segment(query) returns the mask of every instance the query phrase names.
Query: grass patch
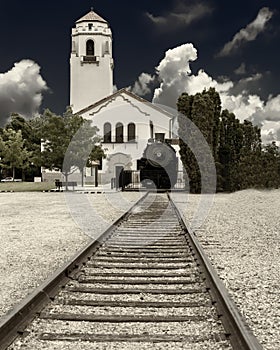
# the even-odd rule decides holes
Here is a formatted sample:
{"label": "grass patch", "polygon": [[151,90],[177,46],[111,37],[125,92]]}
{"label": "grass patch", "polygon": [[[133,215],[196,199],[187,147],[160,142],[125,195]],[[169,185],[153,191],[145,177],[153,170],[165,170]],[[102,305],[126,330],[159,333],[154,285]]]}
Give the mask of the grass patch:
{"label": "grass patch", "polygon": [[29,182],[13,182],[1,183],[0,181],[0,191],[4,191],[23,192],[44,191],[47,191],[51,189],[55,188],[55,186],[54,182],[43,182],[39,183]]}

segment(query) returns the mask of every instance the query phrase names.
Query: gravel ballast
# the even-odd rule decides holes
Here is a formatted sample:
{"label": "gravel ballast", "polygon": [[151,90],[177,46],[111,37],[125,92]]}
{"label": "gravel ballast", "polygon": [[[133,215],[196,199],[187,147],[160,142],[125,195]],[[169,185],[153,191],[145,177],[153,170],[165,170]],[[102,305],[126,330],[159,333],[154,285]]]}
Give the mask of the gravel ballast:
{"label": "gravel ballast", "polygon": [[[34,192],[24,193],[0,193],[0,230],[1,234],[0,273],[1,288],[0,293],[0,317],[4,315],[45,280],[52,273],[70,259],[73,255],[90,241],[90,237],[83,232],[70,215],[67,200],[64,193],[38,193]],[[140,193],[109,193],[107,194],[76,194],[77,199],[86,197],[93,208],[98,208],[94,215],[100,217],[92,228],[96,234],[103,232],[105,225],[109,226],[120,216],[136,201],[140,198]],[[119,207],[115,206],[117,201],[120,203]]]}
{"label": "gravel ballast", "polygon": [[[267,191],[247,190],[229,194],[217,194],[206,221],[195,233],[219,275],[228,289],[233,299],[238,306],[249,325],[263,346],[265,350],[280,350],[280,344],[280,236],[279,232],[280,222],[279,210],[280,204],[280,190]],[[173,193],[172,196],[178,204],[184,214],[187,223],[191,222],[201,196]]]}
{"label": "gravel ballast", "polygon": [[[195,232],[210,259],[248,323],[266,350],[278,350],[280,346],[280,333],[279,272],[280,268],[279,217],[280,190],[268,191],[247,190],[231,194],[217,194],[205,223]],[[2,248],[0,258],[1,268],[0,316],[4,314],[42,282],[45,278],[66,261],[78,250],[88,242],[89,238],[75,222],[69,213],[63,193],[6,193],[0,195],[0,224]],[[118,208],[118,197],[111,194],[85,195],[97,210],[99,215],[110,224],[123,213],[124,207]],[[172,197],[177,201],[189,224],[192,218],[201,196],[173,193]],[[125,193],[127,202],[131,203],[139,198],[139,193]],[[101,232],[105,228],[98,220],[94,229]],[[100,344],[91,344],[94,349],[105,348]],[[139,344],[129,344],[127,348],[136,349]],[[86,344],[78,344],[77,349],[87,348]],[[60,349],[60,344],[53,344],[52,349]],[[212,349],[209,345],[205,344],[205,349]],[[177,295],[178,301],[185,298]]]}

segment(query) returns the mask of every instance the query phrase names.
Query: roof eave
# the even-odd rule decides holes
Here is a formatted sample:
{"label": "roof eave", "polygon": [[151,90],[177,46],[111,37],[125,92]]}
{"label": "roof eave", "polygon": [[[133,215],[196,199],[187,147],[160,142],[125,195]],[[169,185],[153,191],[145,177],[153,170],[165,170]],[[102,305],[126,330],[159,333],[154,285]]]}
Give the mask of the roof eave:
{"label": "roof eave", "polygon": [[125,93],[130,96],[134,98],[140,102],[148,104],[154,109],[164,114],[170,118],[171,118],[175,117],[170,113],[166,111],[158,106],[155,105],[151,102],[143,98],[136,95],[130,91],[129,91],[125,88],[123,88],[106,97],[87,107],[86,107],[79,111],[75,113],[77,115],[85,113],[97,107],[103,103],[121,94],[121,93]]}

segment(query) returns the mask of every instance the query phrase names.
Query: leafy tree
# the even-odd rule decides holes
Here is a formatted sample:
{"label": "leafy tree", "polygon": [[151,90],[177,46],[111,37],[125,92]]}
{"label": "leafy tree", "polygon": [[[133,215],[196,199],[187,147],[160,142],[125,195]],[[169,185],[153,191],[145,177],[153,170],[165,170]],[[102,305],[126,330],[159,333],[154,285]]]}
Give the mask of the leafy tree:
{"label": "leafy tree", "polygon": [[35,166],[39,168],[41,168],[42,163],[41,150],[42,130],[43,130],[44,120],[43,116],[40,115],[33,118],[28,121],[28,125],[29,125],[31,130],[31,134],[29,137],[29,139],[32,144],[33,150],[33,154],[32,161]]}
{"label": "leafy tree", "polygon": [[102,161],[100,160],[106,156],[103,150],[98,144],[101,139],[97,134],[98,129],[94,126],[91,126],[91,120],[83,120],[82,124],[71,140],[71,143],[67,149],[66,156],[64,157],[63,170],[70,169],[69,172],[70,172],[72,168],[75,169],[75,167],[79,169],[81,174],[81,181],[82,187],[84,184],[84,168],[87,166],[91,166],[90,161]]}
{"label": "leafy tree", "polygon": [[29,151],[28,151],[25,145],[25,140],[23,139],[21,130],[17,131],[9,128],[3,130],[2,134],[0,137],[0,147],[1,163],[0,163],[3,168],[11,169],[13,178],[15,178],[15,169],[17,168],[24,169],[29,166],[29,160],[33,154]]}
{"label": "leafy tree", "polygon": [[71,139],[68,137],[66,128],[65,121],[61,116],[57,116],[47,109],[43,114],[43,119],[44,121],[42,126],[41,133],[43,145],[43,149],[41,154],[41,158],[42,166],[51,170],[62,170],[63,161],[66,150],[69,143]]}
{"label": "leafy tree", "polygon": [[8,129],[12,129],[16,131],[17,131],[21,130],[23,139],[25,139],[27,143],[31,132],[31,128],[25,119],[25,118],[16,113],[12,113],[10,117],[11,119],[9,123],[7,124],[5,128]]}
{"label": "leafy tree", "polygon": [[[67,182],[69,174],[73,173],[78,167],[82,174],[82,184],[83,182],[83,171],[89,157],[94,157],[97,151],[96,144],[100,139],[97,135],[98,128],[91,126],[91,121],[85,120],[80,116],[73,114],[70,106],[63,115],[62,117],[54,114],[48,110],[45,111],[43,115],[43,121],[42,132],[43,150],[41,155],[42,159],[42,166],[51,170],[57,170],[62,172]],[[99,154],[105,155],[99,149]]]}
{"label": "leafy tree", "polygon": [[17,131],[21,131],[23,139],[25,140],[25,145],[26,149],[30,152],[31,158],[29,159],[28,166],[25,167],[23,174],[23,178],[41,174],[40,173],[40,165],[41,143],[41,139],[38,128],[36,129],[35,124],[36,126],[35,120],[40,119],[37,117],[27,121],[27,120],[18,114],[14,113],[11,116],[11,121],[6,125],[6,129],[11,129]]}

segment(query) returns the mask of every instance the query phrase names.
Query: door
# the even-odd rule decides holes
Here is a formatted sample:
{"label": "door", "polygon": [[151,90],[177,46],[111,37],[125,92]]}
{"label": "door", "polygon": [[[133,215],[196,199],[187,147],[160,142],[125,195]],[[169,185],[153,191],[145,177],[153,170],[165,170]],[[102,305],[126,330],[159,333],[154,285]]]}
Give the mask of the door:
{"label": "door", "polygon": [[117,166],[115,167],[116,181],[116,188],[117,190],[120,186],[120,177],[121,173],[124,168],[123,166]]}

